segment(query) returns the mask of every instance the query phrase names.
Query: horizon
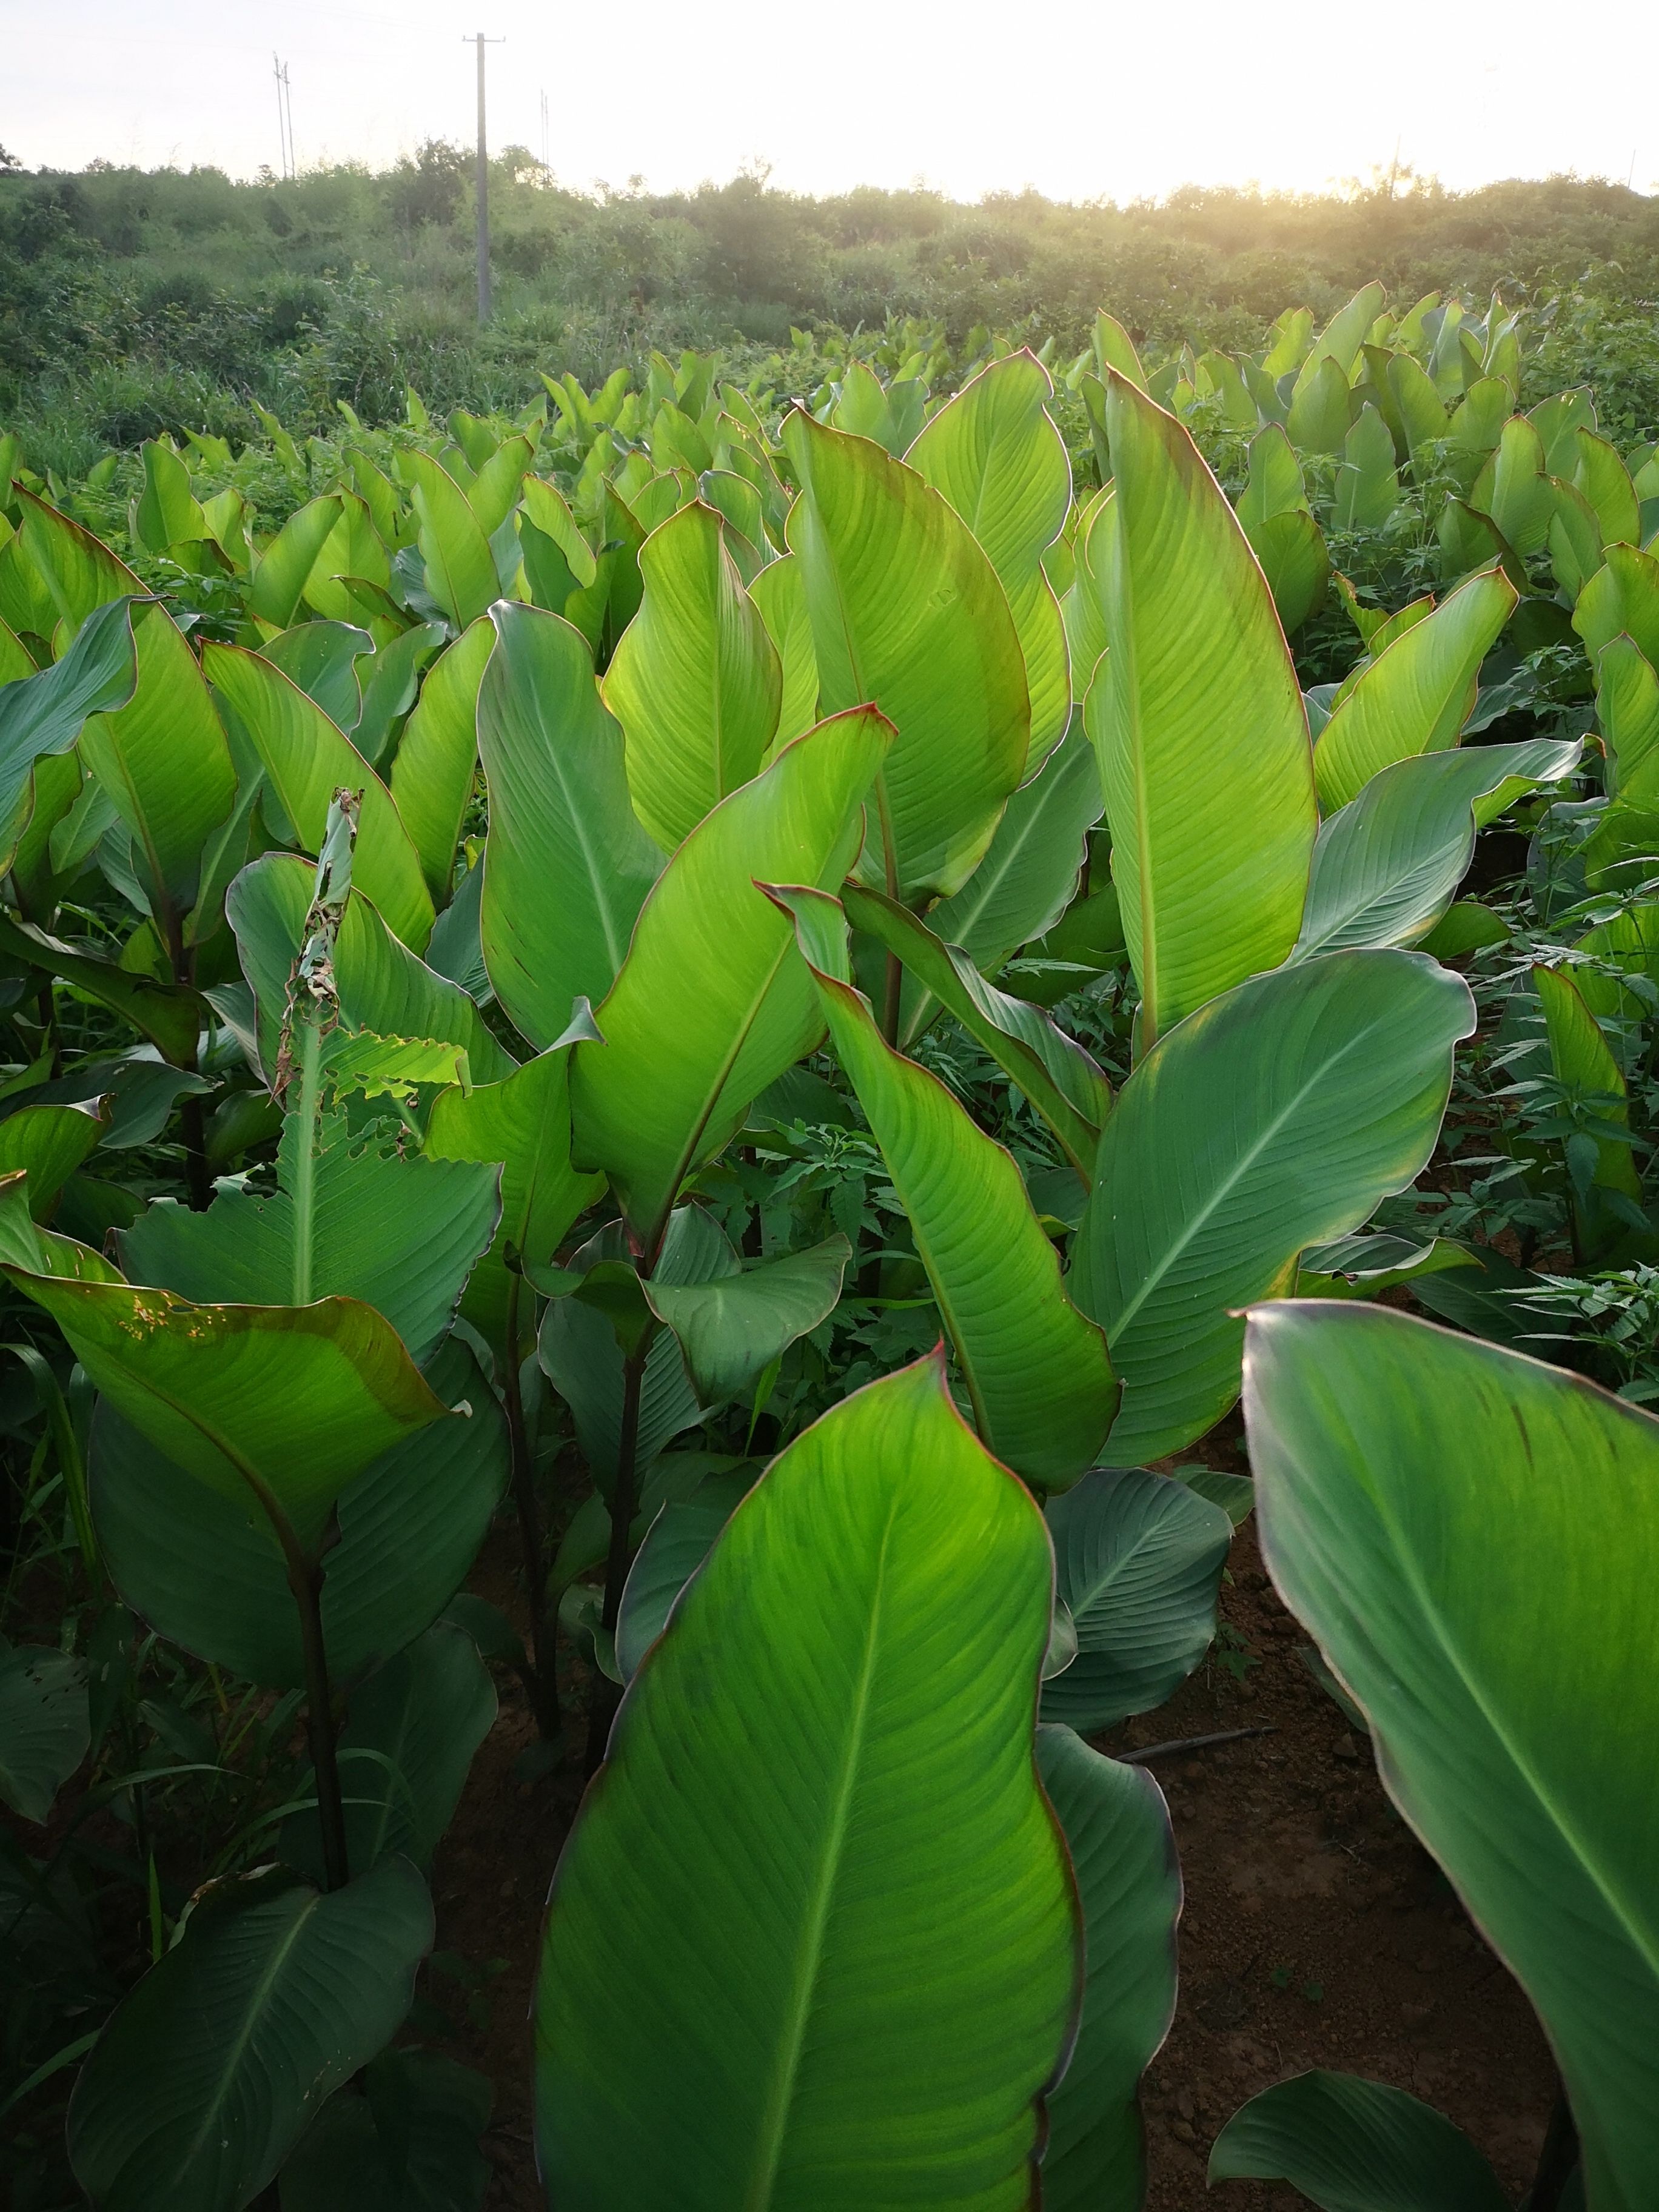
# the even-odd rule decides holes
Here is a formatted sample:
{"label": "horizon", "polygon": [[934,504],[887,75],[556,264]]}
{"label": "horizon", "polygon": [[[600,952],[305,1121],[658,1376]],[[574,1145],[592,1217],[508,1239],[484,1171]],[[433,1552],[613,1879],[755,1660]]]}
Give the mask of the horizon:
{"label": "horizon", "polygon": [[[964,204],[1029,190],[1063,204],[1166,200],[1185,188],[1308,197],[1342,191],[1397,165],[1455,193],[1563,174],[1623,185],[1645,195],[1659,185],[1659,131],[1638,94],[1659,61],[1659,19],[1633,0],[1608,0],[1594,46],[1549,47],[1547,72],[1524,34],[1542,9],[1510,15],[1501,44],[1470,19],[1437,23],[1432,42],[1385,39],[1358,15],[1240,49],[1235,13],[1215,0],[1194,0],[1174,41],[1142,19],[1112,25],[1090,0],[1054,0],[1040,39],[1008,42],[989,0],[968,0],[945,35],[915,9],[884,20],[878,76],[867,52],[785,23],[750,41],[726,29],[687,34],[678,12],[649,0],[629,19],[629,45],[608,81],[575,34],[523,0],[499,0],[477,27],[505,40],[488,52],[490,150],[521,145],[566,189],[589,196],[639,187],[664,196],[763,168],[775,189],[823,199],[863,186],[927,190]],[[27,169],[216,167],[242,181],[282,167],[274,60],[286,64],[299,170],[356,164],[381,171],[429,138],[473,143],[475,58],[460,15],[430,0],[409,0],[402,12],[292,0],[276,18],[240,0],[66,0],[46,28],[34,0],[0,0],[10,64],[0,141]],[[61,66],[65,40],[77,49],[74,70]],[[1620,60],[1609,94],[1607,53]]]}

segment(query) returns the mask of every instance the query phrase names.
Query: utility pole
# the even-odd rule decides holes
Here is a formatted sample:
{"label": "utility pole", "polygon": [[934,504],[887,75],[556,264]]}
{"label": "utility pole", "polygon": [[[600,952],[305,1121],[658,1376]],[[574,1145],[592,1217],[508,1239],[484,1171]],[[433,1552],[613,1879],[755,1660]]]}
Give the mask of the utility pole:
{"label": "utility pole", "polygon": [[504,43],[505,40],[490,40],[481,31],[462,42],[477,44],[477,154],[476,177],[477,290],[477,318],[480,326],[489,324],[491,314],[491,300],[488,196],[489,189],[486,118],[486,82],[485,48],[489,43]]}
{"label": "utility pole", "polygon": [[273,52],[273,76],[276,82],[278,109],[280,158],[282,175],[285,180],[297,173],[294,158],[291,117],[291,94],[287,65]]}

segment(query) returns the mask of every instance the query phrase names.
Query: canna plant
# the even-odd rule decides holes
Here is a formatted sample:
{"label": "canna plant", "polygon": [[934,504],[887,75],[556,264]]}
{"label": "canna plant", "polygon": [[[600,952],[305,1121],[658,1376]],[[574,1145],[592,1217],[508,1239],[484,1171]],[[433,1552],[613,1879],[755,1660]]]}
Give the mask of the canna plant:
{"label": "canna plant", "polygon": [[[0,572],[0,775],[14,836],[3,952],[26,1066],[0,1106],[0,1265],[70,1346],[58,1432],[88,1580],[176,1649],[304,1710],[311,1761],[260,1844],[185,1914],[87,2059],[69,2116],[75,2172],[97,2203],[247,2204],[276,2176],[289,2212],[327,2204],[340,2166],[395,2203],[419,2161],[434,2205],[477,2203],[483,2085],[398,2036],[432,1923],[422,1878],[495,1709],[478,1640],[521,1672],[550,1765],[569,1741],[560,1643],[582,1657],[590,1790],[556,1880],[538,2004],[539,2153],[553,2203],[1126,2204],[1145,2185],[1136,2085],[1170,2017],[1178,1880],[1155,1785],[1083,1740],[1166,1698],[1206,1650],[1232,1522],[1218,1495],[1157,1470],[1238,1398],[1247,1305],[1459,1282],[1468,1255],[1372,1231],[1433,1153],[1476,1004],[1445,948],[1503,921],[1458,894],[1489,824],[1565,821],[1577,896],[1641,873],[1654,638],[1638,479],[1572,395],[1521,416],[1514,325],[1427,301],[1395,323],[1370,286],[1325,329],[1286,317],[1260,361],[1186,356],[1150,370],[1109,317],[1060,384],[1082,394],[1089,442],[1069,453],[1048,359],[1002,346],[949,398],[925,349],[846,372],[785,413],[694,356],[588,394],[566,378],[514,422],[462,414],[297,447],[266,426],[297,503],[270,534],[238,491],[206,492],[207,449],[149,447],[121,561],[39,479],[11,494]],[[1638,991],[1650,942],[1639,894],[1525,972],[1563,1109],[1576,1235],[1598,1257],[1643,1233]],[[31,1651],[0,1671],[7,1795],[43,1808],[86,1747],[81,1661]],[[1317,652],[1330,543],[1342,556],[1386,544],[1397,608],[1336,577],[1361,653],[1304,693],[1285,631]],[[1587,716],[1545,718],[1535,662],[1577,636],[1595,659],[1604,796],[1547,811],[1586,762]],[[504,1493],[522,1548],[528,1644],[459,1591]],[[550,1472],[591,1486],[550,1544]],[[162,1171],[126,1191],[111,1170],[135,1146]],[[1519,1170],[1553,1193],[1543,1127]],[[1373,2107],[1320,2087],[1298,2111]]]}

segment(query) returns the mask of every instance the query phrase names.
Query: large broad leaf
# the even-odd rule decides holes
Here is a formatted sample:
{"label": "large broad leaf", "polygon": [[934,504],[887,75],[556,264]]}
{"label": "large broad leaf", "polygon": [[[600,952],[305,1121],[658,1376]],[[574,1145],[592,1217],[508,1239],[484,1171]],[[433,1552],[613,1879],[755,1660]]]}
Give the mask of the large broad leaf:
{"label": "large broad leaf", "polygon": [[741,1505],[623,1698],[602,1778],[591,1790],[555,1875],[537,2000],[538,2161],[551,2197],[601,2212],[921,2206],[1011,2212],[1032,2202],[1042,2096],[1067,2046],[1081,1971],[1076,1900],[1056,1826],[1036,1786],[1030,1746],[1037,1672],[1050,1631],[1048,1547],[1031,1500],[984,1452],[953,1412],[939,1361],[929,1359],[860,1392],[796,1440]]}
{"label": "large broad leaf", "polygon": [[868,931],[899,958],[995,1060],[1048,1122],[1072,1165],[1085,1181],[1091,1174],[1100,1128],[1111,1109],[1110,1082],[1086,1051],[1053,1024],[1041,1008],[1000,992],[985,981],[965,950],[942,941],[906,908],[850,884],[844,892],[845,912],[854,927]]}
{"label": "large broad leaf", "polygon": [[628,783],[636,815],[659,846],[672,851],[720,799],[755,775],[778,725],[782,668],[760,612],[751,602],[726,545],[720,514],[700,501],[691,501],[651,533],[639,556],[644,589],[640,611],[617,645],[603,684],[605,700],[625,732]]}
{"label": "large broad leaf", "polygon": [[1650,663],[1659,665],[1659,556],[1617,544],[1607,548],[1606,563],[1584,586],[1572,616],[1573,623],[1595,665],[1603,647],[1621,634],[1628,636]]}
{"label": "large broad leaf", "polygon": [[934,415],[905,456],[908,464],[946,499],[975,538],[1003,584],[1024,659],[1030,704],[1030,775],[1065,733],[1072,705],[1065,633],[1058,603],[1043,572],[1041,556],[1061,532],[1071,501],[1073,476],[1064,441],[1046,410],[1054,391],[1048,372],[1030,351],[1023,349],[983,368]]}
{"label": "large broad leaf", "polygon": [[774,894],[793,917],[837,1052],[882,1151],[958,1359],[975,1424],[988,1449],[1029,1481],[1047,1489],[1064,1487],[1092,1462],[1111,1423],[1119,1392],[1101,1332],[1075,1309],[1062,1287],[1057,1255],[1038,1223],[1012,1156],[979,1129],[940,1080],[884,1042],[866,1000],[850,983],[844,915],[834,900],[795,887]]}
{"label": "large broad leaf", "polygon": [[1255,2096],[1227,2123],[1212,2148],[1208,2181],[1253,2178],[1286,2180],[1326,2212],[1508,2212],[1509,2201],[1486,2160],[1449,2119],[1401,2090],[1353,2075],[1314,2070],[1294,2076]]}
{"label": "large broad leaf", "polygon": [[282,2171],[279,2186],[282,2212],[479,2212],[494,2172],[477,2144],[491,2113],[492,2091],[489,2079],[434,2052],[418,2049],[385,2051],[363,2070],[362,2091],[344,2089],[331,2098]]}
{"label": "large broad leaf", "polygon": [[775,751],[813,725],[818,719],[818,675],[800,564],[792,555],[769,562],[749,585],[750,599],[761,613],[779,657],[781,686],[777,732],[773,742]]}
{"label": "large broad leaf", "polygon": [[483,672],[495,640],[493,627],[482,617],[443,653],[428,672],[401,738],[391,773],[392,794],[416,850],[434,904],[446,906],[451,895],[456,849],[466,810],[472,796],[477,758],[477,704]]}
{"label": "large broad leaf", "polygon": [[306,621],[265,641],[261,656],[279,668],[342,732],[353,732],[360,718],[362,706],[362,684],[356,662],[373,653],[373,641],[366,630],[342,621]]}
{"label": "large broad leaf", "polygon": [[1416,943],[1433,927],[1449,904],[1473,858],[1477,826],[1539,783],[1559,781],[1574,771],[1583,751],[1578,741],[1534,740],[1439,752],[1399,761],[1371,778],[1357,795],[1323,822],[1316,845],[1302,928],[1292,959],[1346,948]]}
{"label": "large broad leaf", "polygon": [[679,1340],[692,1380],[703,1405],[714,1406],[750,1391],[765,1370],[794,1341],[824,1321],[837,1302],[852,1248],[838,1233],[816,1246],[743,1269],[728,1249],[729,1264],[707,1280],[672,1283],[653,1279],[644,1285],[647,1304]]}
{"label": "large broad leaf", "polygon": [[96,610],[111,602],[144,595],[142,580],[91,532],[15,481],[9,488],[9,499],[21,509],[21,538],[38,572],[44,579],[60,619],[73,631],[79,629]]}
{"label": "large broad leaf", "polygon": [[63,658],[38,673],[0,685],[0,858],[9,868],[30,808],[33,768],[36,760],[64,753],[75,744],[88,715],[120,707],[131,699],[138,678],[130,600],[120,599],[94,611]]}
{"label": "large broad leaf", "polygon": [[882,772],[860,877],[908,903],[932,892],[945,896],[960,889],[988,848],[1006,801],[1025,775],[1031,725],[1024,658],[1006,594],[988,559],[945,500],[873,442],[830,430],[798,409],[785,423],[784,438],[803,490],[788,520],[789,546],[800,563],[819,673],[822,711],[830,714],[873,702],[896,732]]}
{"label": "large broad leaf", "polygon": [[1596,662],[1596,720],[1607,753],[1609,795],[1635,795],[1644,806],[1659,807],[1659,674],[1627,635],[1611,639],[1601,649]]}
{"label": "large broad leaf", "polygon": [[1081,2020],[1066,2070],[1048,2100],[1049,2131],[1042,2168],[1043,2212],[1140,2212],[1146,2189],[1146,2151],[1138,2096],[1139,2079],[1169,2031],[1176,2001],[1176,1924],[1182,1900],[1180,1877],[1164,1797],[1150,1773],[1097,1754],[1069,1728],[1043,1724],[1036,1733],[1037,1761],[1045,1792],[1062,1824],[1082,1903],[1085,1942],[1085,1983]]}
{"label": "large broad leaf", "polygon": [[489,610],[501,589],[489,538],[457,482],[429,455],[410,451],[399,455],[399,467],[410,486],[419,523],[418,543],[428,591],[457,631],[462,631]]}
{"label": "large broad leaf", "polygon": [[1373,950],[1334,954],[1245,983],[1174,1030],[1125,1084],[1100,1144],[1096,1181],[1074,1252],[1073,1295],[1104,1326],[1125,1392],[1108,1450],[1118,1466],[1159,1457],[1201,1435],[1237,1398],[1243,1328],[1237,1309],[1290,1289],[1297,1253],[1362,1225],[1384,1194],[1407,1188],[1431,1156],[1449,1094],[1454,1044],[1474,1029],[1474,1006],[1464,981],[1419,954]]}
{"label": "large broad leaf", "polygon": [[136,628],[137,689],[130,702],[116,712],[93,715],[81,735],[82,762],[103,786],[133,837],[158,918],[170,907],[179,914],[195,901],[203,855],[210,835],[231,812],[238,790],[232,756],[195,656],[164,611],[150,609]]}
{"label": "large broad leaf", "polygon": [[400,939],[418,953],[431,933],[434,910],[417,854],[387,787],[350,742],[298,687],[264,659],[238,648],[210,644],[204,649],[204,669],[208,679],[239,718],[307,852],[320,851],[333,794],[342,788],[361,794],[361,816],[353,861],[355,880]]}
{"label": "large broad leaf", "polygon": [[569,623],[532,608],[502,604],[493,611],[497,641],[482,684],[478,708],[479,747],[490,796],[490,832],[485,856],[481,929],[490,983],[515,1025],[538,1049],[549,1048],[566,1030],[577,995],[599,1002],[620,969],[642,902],[662,866],[662,855],[635,817],[629,794],[621,730],[599,701],[588,645]]}
{"label": "large broad leaf", "polygon": [[21,1106],[0,1121],[0,1177],[26,1173],[29,1208],[38,1220],[48,1218],[64,1183],[95,1147],[110,1127],[108,1101],[94,1093],[86,1103],[43,1103]]}
{"label": "large broad leaf", "polygon": [[271,630],[288,629],[301,611],[302,597],[320,552],[341,520],[342,504],[338,494],[328,493],[307,502],[292,514],[265,549],[254,568],[249,595],[250,611]]}
{"label": "large broad leaf", "polygon": [[89,1726],[85,1662],[58,1650],[20,1646],[0,1654],[0,1800],[28,1821],[45,1823],[58,1790],[80,1765],[89,1746]]}
{"label": "large broad leaf", "polygon": [[1106,402],[1117,492],[1094,528],[1109,648],[1094,678],[1085,709],[1099,761],[1126,938],[1141,991],[1140,1045],[1254,972],[1278,965],[1295,942],[1316,825],[1310,752],[1301,694],[1267,586],[1233,512],[1184,428],[1116,375]]}
{"label": "large broad leaf", "polygon": [[1059,921],[1075,893],[1085,854],[1086,834],[1103,812],[1097,765],[1080,714],[1073,714],[1072,727],[1037,776],[1012,796],[984,858],[959,892],[930,909],[929,927],[945,941],[963,947],[983,974],[993,974],[1023,945],[1042,935]]}
{"label": "large broad leaf", "polygon": [[343,1109],[323,1112],[312,1127],[298,1112],[286,1117],[278,1157],[276,1191],[260,1196],[245,1188],[222,1188],[204,1212],[194,1212],[170,1200],[155,1200],[121,1237],[125,1269],[131,1280],[161,1286],[198,1304],[305,1307],[314,1299],[355,1298],[375,1309],[400,1336],[416,1364],[425,1362],[448,1328],[471,1269],[494,1237],[500,1215],[498,1171],[484,1163],[404,1153],[400,1129],[386,1123],[354,1135]]}
{"label": "large broad leaf", "polygon": [[856,854],[863,831],[861,805],[892,739],[888,724],[872,709],[836,716],[789,744],[759,777],[721,802],[678,850],[642,908],[627,961],[595,1016],[605,1042],[578,1046],[571,1080],[577,1162],[606,1170],[647,1257],[653,1257],[682,1180],[734,1135],[752,1099],[814,1045],[823,1029],[817,996],[787,921],[755,887],[757,880],[838,884]]}
{"label": "large broad leaf", "polygon": [[1659,1784],[1652,1762],[1632,1752],[1659,1730],[1659,1682],[1651,1662],[1652,1593],[1659,1563],[1659,1423],[1563,1371],[1382,1310],[1314,1302],[1255,1311],[1246,1345],[1246,1415],[1264,1553],[1279,1589],[1369,1719],[1385,1785],[1539,2011],[1564,2076],[1583,2146],[1587,2201],[1604,2212],[1645,2212],[1659,2167],[1659,1887],[1653,1844]]}
{"label": "large broad leaf", "polygon": [[[426,1869],[458,1803],[473,1756],[496,1718],[497,1701],[493,1682],[471,1637],[458,1626],[440,1621],[353,1690],[337,1751],[344,1810],[348,1864],[359,1875],[394,1852]],[[325,1854],[314,1808],[292,1814],[281,1832],[277,1854],[284,1863],[320,1881]]]}
{"label": "large broad leaf", "polygon": [[[471,1354],[453,1338],[433,1361],[428,1377],[445,1403],[471,1405],[470,1419],[438,1422],[391,1448],[343,1492],[338,1503],[339,1540],[326,1553],[320,1604],[331,1674],[337,1684],[387,1660],[437,1619],[471,1567],[508,1475],[505,1419]],[[90,1497],[101,1553],[122,1595],[162,1636],[260,1686],[282,1692],[305,1680],[298,1618],[281,1553],[266,1517],[204,1486],[153,1447],[105,1401],[94,1413],[90,1448]]]}
{"label": "large broad leaf", "polygon": [[[89,1376],[115,1407],[198,1480],[251,1513],[280,1511],[303,1547],[318,1540],[339,1493],[384,1450],[447,1414],[392,1329],[376,1310],[357,1299],[333,1297],[301,1306],[195,1304],[167,1291],[106,1279],[48,1274],[9,1261],[3,1272],[55,1319]],[[86,1266],[71,1246],[69,1263]]]}
{"label": "large broad leaf", "polygon": [[[457,1045],[466,1052],[470,1077],[483,1085],[505,1079],[514,1066],[466,992],[428,965],[395,936],[361,890],[353,889],[340,919],[334,948],[333,980],[343,1018],[349,1026],[382,1036],[432,1040]],[[255,995],[260,1058],[269,1080],[275,1079],[295,963],[300,952],[315,886],[316,869],[300,857],[272,853],[243,869],[230,888],[226,903],[244,972]]]}
{"label": "large broad leaf", "polygon": [[658,1510],[636,1554],[624,1589],[616,1630],[616,1653],[620,1680],[626,1684],[664,1628],[675,1602],[722,1532],[732,1510],[752,1485],[753,1467],[707,1475],[690,1498],[671,1500]]}
{"label": "large broad leaf", "polygon": [[1134,1468],[1093,1471],[1047,1510],[1056,1555],[1057,1596],[1071,1614],[1077,1633],[1078,1657],[1043,1685],[1042,1717],[1092,1733],[1164,1703],[1200,1662],[1214,1635],[1216,1595],[1233,1530],[1228,1514],[1180,1481]]}
{"label": "large broad leaf", "polygon": [[578,1172],[570,1163],[571,1123],[568,1095],[570,1048],[544,1052],[507,1079],[466,1091],[458,1086],[447,1090],[435,1100],[427,1129],[426,1151],[432,1158],[495,1161],[501,1167],[501,1213],[496,1238],[472,1275],[464,1302],[470,1317],[495,1341],[507,1325],[510,1286],[509,1267],[546,1267],[579,1216],[598,1200],[605,1186],[602,1176]]}
{"label": "large broad leaf", "polygon": [[1320,805],[1328,814],[1347,804],[1379,770],[1407,757],[1454,746],[1475,702],[1479,668],[1517,604],[1515,587],[1498,568],[1474,574],[1429,615],[1404,631],[1376,655],[1339,703],[1316,744],[1315,765]]}
{"label": "large broad leaf", "polygon": [[424,1882],[407,1860],[393,1858],[331,1896],[275,1870],[211,1886],[194,1906],[181,1940],[141,1981],[107,2022],[78,2080],[69,2112],[70,2155],[77,2179],[103,2212],[240,2212],[267,2185],[325,2099],[386,2044],[405,2014],[418,1962],[431,1945],[434,1914]]}
{"label": "large broad leaf", "polygon": [[165,1057],[177,1066],[194,1064],[201,1033],[210,1018],[206,1002],[192,989],[155,981],[82,951],[26,923],[15,922],[0,909],[0,952],[46,974],[59,976],[94,1000],[106,1006],[152,1039]]}
{"label": "large broad leaf", "polygon": [[[538,1334],[538,1356],[544,1371],[569,1409],[584,1462],[602,1498],[609,1501],[614,1492],[622,1454],[625,1358],[609,1320],[599,1308],[571,1295],[550,1301]],[[670,1330],[662,1330],[650,1345],[642,1371],[635,1443],[634,1476],[641,1479],[675,1437],[701,1425],[705,1416],[677,1339]]]}

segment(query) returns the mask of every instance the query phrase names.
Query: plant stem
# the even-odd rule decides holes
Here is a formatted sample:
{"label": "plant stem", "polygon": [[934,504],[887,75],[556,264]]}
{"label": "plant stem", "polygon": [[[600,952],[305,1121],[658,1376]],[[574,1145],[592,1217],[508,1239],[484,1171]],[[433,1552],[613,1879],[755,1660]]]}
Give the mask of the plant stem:
{"label": "plant stem", "polygon": [[305,1005],[295,1022],[299,1044],[301,1138],[294,1165],[294,1242],[291,1303],[300,1306],[312,1302],[313,1237],[315,1200],[315,1131],[320,1087],[320,1036],[315,1007]]}
{"label": "plant stem", "polygon": [[50,1041],[52,1049],[51,1074],[54,1080],[62,1075],[63,1058],[61,1038],[55,1019],[55,995],[52,979],[48,978],[40,984],[37,995],[37,1007],[42,1025],[43,1042]]}
{"label": "plant stem", "polygon": [[885,976],[881,1032],[884,1040],[890,1048],[897,1050],[902,1016],[902,964],[898,956],[890,950],[885,953]]}
{"label": "plant stem", "polygon": [[343,1887],[349,1879],[343,1809],[337,1761],[332,1700],[320,1606],[324,1575],[320,1559],[306,1559],[295,1547],[289,1555],[289,1583],[300,1613],[307,1698],[307,1726],[316,1785],[326,1887],[330,1892]]}
{"label": "plant stem", "polygon": [[1579,2139],[1565,2088],[1559,2088],[1532,2188],[1523,2201],[1522,2212],[1557,2212],[1567,2184],[1579,2165]]}
{"label": "plant stem", "polygon": [[[624,1360],[623,1402],[616,1474],[611,1503],[611,1527],[601,1621],[602,1630],[614,1637],[629,1563],[631,1528],[637,1504],[636,1468],[642,1376],[653,1332],[647,1332],[635,1352]],[[591,1776],[604,1760],[611,1725],[620,1700],[620,1686],[601,1670],[597,1668],[586,1755],[586,1772]]]}
{"label": "plant stem", "polygon": [[539,1734],[547,1741],[556,1741],[562,1728],[557,1686],[555,1642],[546,1621],[546,1571],[533,1468],[520,1384],[520,1301],[523,1278],[514,1271],[508,1277],[503,1393],[507,1419],[512,1486],[526,1571],[531,1665],[527,1686]]}
{"label": "plant stem", "polygon": [[207,1210],[213,1198],[212,1182],[207,1157],[203,1103],[200,1096],[188,1095],[180,1105],[180,1124],[185,1157],[186,1180],[191,1209],[200,1212]]}

